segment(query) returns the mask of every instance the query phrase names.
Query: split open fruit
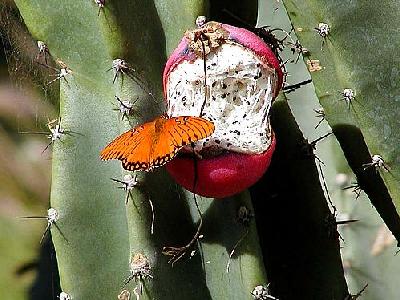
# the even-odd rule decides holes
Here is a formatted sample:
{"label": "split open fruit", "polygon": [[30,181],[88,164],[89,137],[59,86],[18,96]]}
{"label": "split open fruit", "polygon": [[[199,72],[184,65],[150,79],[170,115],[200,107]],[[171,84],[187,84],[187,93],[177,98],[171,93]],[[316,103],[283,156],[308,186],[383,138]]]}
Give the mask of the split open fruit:
{"label": "split open fruit", "polygon": [[177,157],[167,164],[167,170],[175,180],[185,188],[202,196],[220,198],[233,195],[251,186],[262,176],[269,166],[275,147],[275,136],[270,126],[269,115],[271,104],[282,86],[283,74],[278,59],[268,45],[255,34],[245,29],[215,22],[209,22],[194,30],[186,32],[180,43],[168,60],[163,75],[163,87],[169,116],[200,116],[215,123],[215,131],[212,136],[197,142],[192,146],[185,146]]}

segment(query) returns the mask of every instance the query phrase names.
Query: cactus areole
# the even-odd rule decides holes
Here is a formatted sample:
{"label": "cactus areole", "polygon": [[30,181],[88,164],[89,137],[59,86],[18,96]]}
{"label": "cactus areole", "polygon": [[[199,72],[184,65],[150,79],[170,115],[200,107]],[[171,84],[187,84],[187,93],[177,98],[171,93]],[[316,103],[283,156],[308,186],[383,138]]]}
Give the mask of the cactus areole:
{"label": "cactus areole", "polygon": [[190,146],[185,146],[174,160],[167,164],[167,170],[176,181],[185,188],[202,196],[220,198],[233,195],[251,186],[262,176],[269,166],[275,147],[275,137],[270,126],[269,113],[272,102],[282,86],[283,76],[279,61],[268,45],[250,31],[224,24],[213,22],[209,22],[194,30],[186,32],[180,43],[167,61],[163,76],[164,95],[167,102],[168,116],[200,116],[213,122],[215,126],[215,132],[209,137],[199,141]]}

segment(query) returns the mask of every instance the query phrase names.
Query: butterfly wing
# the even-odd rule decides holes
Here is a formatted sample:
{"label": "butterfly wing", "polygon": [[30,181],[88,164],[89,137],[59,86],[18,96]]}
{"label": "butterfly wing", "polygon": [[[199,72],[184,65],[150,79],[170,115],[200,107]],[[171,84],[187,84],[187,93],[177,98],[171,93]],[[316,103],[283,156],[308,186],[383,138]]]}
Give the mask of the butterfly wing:
{"label": "butterfly wing", "polygon": [[181,147],[188,144],[210,136],[215,130],[213,123],[200,117],[194,117],[184,116],[167,118],[162,115],[153,121],[144,124],[126,132],[118,137],[102,150],[101,155],[101,159],[105,160],[112,159],[118,159],[122,161],[123,168],[129,170],[141,170],[148,171],[163,165],[174,157]]}
{"label": "butterfly wing", "polygon": [[172,159],[183,146],[207,137],[211,135],[214,132],[215,128],[213,123],[200,117],[184,116],[172,117],[167,119],[158,136],[158,139],[155,143],[154,147],[151,152],[150,161],[150,165],[153,167],[158,167],[163,165]]}
{"label": "butterfly wing", "polygon": [[117,159],[122,161],[123,169],[132,170],[147,170],[149,167],[149,161],[152,141],[152,137],[154,134],[154,121],[136,127],[120,135],[102,150],[100,156],[102,160]]}

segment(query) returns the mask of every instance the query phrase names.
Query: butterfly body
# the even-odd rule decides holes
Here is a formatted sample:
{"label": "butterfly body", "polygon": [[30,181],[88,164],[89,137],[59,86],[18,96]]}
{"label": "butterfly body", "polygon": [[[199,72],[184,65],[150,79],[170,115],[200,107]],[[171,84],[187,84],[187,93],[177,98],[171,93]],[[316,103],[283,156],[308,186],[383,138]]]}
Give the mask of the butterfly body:
{"label": "butterfly body", "polygon": [[163,165],[172,159],[183,146],[209,136],[214,132],[214,127],[213,123],[200,117],[185,116],[173,117],[169,117],[165,115],[161,115],[152,121],[140,125],[122,134],[115,139],[103,149],[100,156],[102,160],[116,159],[121,160],[124,169],[133,171],[134,170],[150,171],[155,168]]}

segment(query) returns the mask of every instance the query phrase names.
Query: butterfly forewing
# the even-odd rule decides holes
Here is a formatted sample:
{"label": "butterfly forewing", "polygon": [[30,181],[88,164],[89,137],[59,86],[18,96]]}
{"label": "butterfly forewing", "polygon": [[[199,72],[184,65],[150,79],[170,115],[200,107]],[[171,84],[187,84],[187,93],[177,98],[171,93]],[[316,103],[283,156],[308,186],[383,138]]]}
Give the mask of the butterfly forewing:
{"label": "butterfly forewing", "polygon": [[183,146],[209,136],[214,132],[214,127],[213,123],[202,118],[185,116],[167,118],[169,117],[161,116],[150,122],[146,123],[122,134],[109,144],[101,153],[102,160],[115,159],[120,159],[125,170],[141,170],[148,171],[163,165],[172,159]]}

